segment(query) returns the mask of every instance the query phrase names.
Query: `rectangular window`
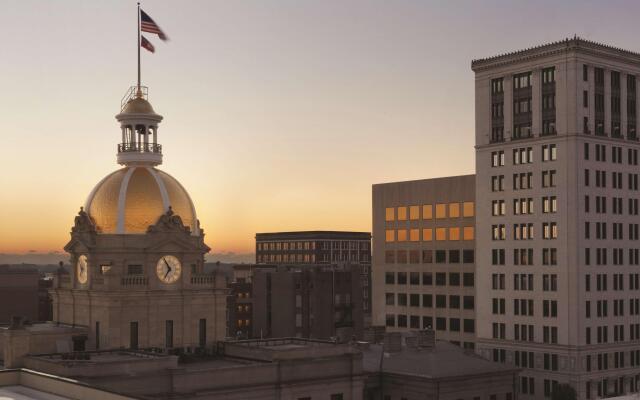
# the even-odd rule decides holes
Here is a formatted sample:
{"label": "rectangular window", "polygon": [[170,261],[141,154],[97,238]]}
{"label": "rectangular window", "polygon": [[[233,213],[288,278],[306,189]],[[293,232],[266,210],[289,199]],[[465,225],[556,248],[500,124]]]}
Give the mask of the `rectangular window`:
{"label": "rectangular window", "polygon": [[432,241],[433,239],[433,229],[431,228],[424,228],[422,231],[423,239],[421,240],[426,241]]}
{"label": "rectangular window", "polygon": [[419,229],[415,228],[414,229],[410,229],[410,241],[415,242],[419,241],[420,239],[420,233]]}
{"label": "rectangular window", "polygon": [[460,217],[460,203],[450,203],[449,206],[449,217],[452,218],[456,218]]}
{"label": "rectangular window", "polygon": [[432,205],[423,205],[422,208],[423,213],[422,217],[424,220],[428,220],[432,219]]}
{"label": "rectangular window", "polygon": [[137,321],[134,321],[130,322],[130,349],[138,349],[138,323]]}
{"label": "rectangular window", "polygon": [[446,218],[446,204],[443,204],[439,203],[441,204],[436,204],[436,219],[442,219]]}
{"label": "rectangular window", "polygon": [[405,221],[407,218],[407,207],[397,207],[397,220],[400,221]]}
{"label": "rectangular window", "polygon": [[474,227],[463,227],[463,240],[467,241],[472,240],[474,240]]}
{"label": "rectangular window", "polygon": [[395,209],[392,207],[387,207],[385,210],[385,220],[388,221],[394,221],[395,219]]}
{"label": "rectangular window", "polygon": [[460,239],[460,228],[456,227],[451,227],[453,228],[449,228],[449,240],[452,241],[459,241]]}
{"label": "rectangular window", "polygon": [[395,230],[391,229],[387,229],[385,233],[385,241],[388,242],[394,242],[395,240]]}
{"label": "rectangular window", "polygon": [[200,319],[199,322],[199,345],[202,349],[206,346],[207,340],[207,323],[206,319]]}
{"label": "rectangular window", "polygon": [[419,215],[420,207],[416,205],[412,206],[410,206],[409,210],[410,220],[419,220]]}
{"label": "rectangular window", "polygon": [[173,348],[173,320],[166,320],[165,327],[165,347],[168,348]]}
{"label": "rectangular window", "polygon": [[473,217],[474,215],[474,202],[463,202],[463,217]]}
{"label": "rectangular window", "polygon": [[436,240],[439,241],[445,241],[446,239],[446,228],[436,228]]}

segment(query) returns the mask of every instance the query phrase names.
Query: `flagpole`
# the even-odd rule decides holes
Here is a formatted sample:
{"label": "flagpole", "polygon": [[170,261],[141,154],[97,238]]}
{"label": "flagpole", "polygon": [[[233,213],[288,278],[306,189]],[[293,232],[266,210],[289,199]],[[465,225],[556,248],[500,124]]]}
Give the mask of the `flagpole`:
{"label": "flagpole", "polygon": [[141,60],[140,49],[141,45],[140,40],[140,4],[138,1],[137,5],[138,9],[137,16],[137,56],[138,68],[137,73],[138,71],[137,80],[137,96],[140,97],[142,96],[141,87]]}

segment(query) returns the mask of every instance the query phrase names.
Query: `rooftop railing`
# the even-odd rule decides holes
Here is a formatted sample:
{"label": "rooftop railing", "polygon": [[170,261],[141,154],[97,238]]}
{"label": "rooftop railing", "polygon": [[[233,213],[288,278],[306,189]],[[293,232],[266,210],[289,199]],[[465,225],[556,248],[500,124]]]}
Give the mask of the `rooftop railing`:
{"label": "rooftop railing", "polygon": [[162,154],[162,145],[158,144],[148,143],[118,143],[118,153],[127,153],[131,152],[138,153],[153,153]]}

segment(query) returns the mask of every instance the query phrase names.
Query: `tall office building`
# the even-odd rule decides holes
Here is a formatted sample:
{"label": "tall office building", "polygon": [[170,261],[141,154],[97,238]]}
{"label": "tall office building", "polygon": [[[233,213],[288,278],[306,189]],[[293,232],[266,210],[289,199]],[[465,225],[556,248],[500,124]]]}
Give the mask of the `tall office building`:
{"label": "tall office building", "polygon": [[640,54],[576,38],[471,62],[475,73],[476,135],[477,322],[478,350],[486,357],[524,368],[518,381],[522,398],[547,398],[558,383],[571,383],[581,400],[637,391],[640,374],[640,301],[638,192],[637,83],[640,72]]}
{"label": "tall office building", "polygon": [[475,175],[460,176],[373,185],[373,293],[373,320],[375,325],[384,325],[388,331],[403,332],[431,327],[435,330],[438,339],[447,340],[467,348],[473,348],[475,340],[475,244],[474,217]]}

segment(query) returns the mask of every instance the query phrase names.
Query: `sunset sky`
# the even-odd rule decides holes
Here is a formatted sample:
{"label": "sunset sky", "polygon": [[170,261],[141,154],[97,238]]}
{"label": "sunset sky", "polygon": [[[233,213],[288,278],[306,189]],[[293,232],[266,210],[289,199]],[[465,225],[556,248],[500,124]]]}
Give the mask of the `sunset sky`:
{"label": "sunset sky", "polygon": [[[473,173],[473,77],[470,60],[560,39],[575,35],[639,52],[638,1],[535,1],[298,1],[148,1],[141,4],[170,37],[169,43],[147,34],[157,49],[154,55],[143,50],[143,84],[149,86],[149,100],[164,119],[158,131],[165,159],[161,168],[177,178],[190,192],[212,253],[252,253],[255,232],[291,230],[371,230],[371,185],[375,183]],[[75,215],[96,182],[118,167],[115,158],[120,132],[114,117],[119,111],[120,99],[136,78],[136,1],[48,1],[1,0],[0,21],[0,253],[62,251]]]}

